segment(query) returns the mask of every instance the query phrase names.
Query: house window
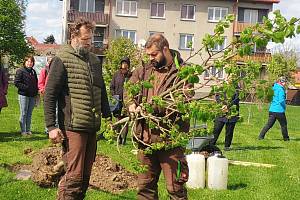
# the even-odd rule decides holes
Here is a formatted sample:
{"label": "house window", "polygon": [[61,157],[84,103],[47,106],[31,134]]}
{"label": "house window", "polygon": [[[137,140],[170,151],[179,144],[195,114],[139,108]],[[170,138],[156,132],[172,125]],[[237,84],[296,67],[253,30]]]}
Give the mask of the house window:
{"label": "house window", "polygon": [[239,7],[238,10],[238,20],[239,22],[250,23],[262,23],[263,21],[263,17],[267,17],[268,15],[269,10],[267,9],[255,9],[243,8]]}
{"label": "house window", "polygon": [[208,79],[212,77],[217,77],[219,79],[223,79],[224,77],[224,70],[223,68],[219,69],[217,69],[217,68],[213,66],[211,67],[207,70],[204,73],[204,79]]}
{"label": "house window", "polygon": [[77,10],[81,12],[104,12],[104,0],[71,0],[70,3],[70,10]]}
{"label": "house window", "polygon": [[190,34],[180,34],[180,41],[179,48],[183,50],[189,50],[193,49],[194,39],[194,35]]}
{"label": "house window", "polygon": [[125,30],[120,29],[116,30],[116,37],[122,37],[130,39],[133,43],[136,43],[136,31],[132,30]]}
{"label": "house window", "polygon": [[165,18],[165,3],[151,3],[150,8],[150,14],[151,18]]}
{"label": "house window", "polygon": [[216,7],[208,7],[208,21],[211,22],[217,22],[225,18],[225,17],[228,13],[228,8]]}
{"label": "house window", "polygon": [[72,9],[79,10],[81,12],[104,12],[104,0],[80,0],[78,1],[71,1],[70,4],[70,8]]}
{"label": "house window", "polygon": [[258,10],[246,9],[244,11],[244,22],[247,23],[257,23],[258,21]]}
{"label": "house window", "polygon": [[105,4],[105,0],[95,0],[95,11],[98,12],[104,12]]}
{"label": "house window", "polygon": [[70,10],[75,10],[79,11],[79,2],[81,1],[75,0],[71,0],[70,3]]}
{"label": "house window", "polygon": [[137,1],[131,1],[121,0],[117,0],[116,3],[116,7],[117,15],[128,16],[137,16]]}
{"label": "house window", "polygon": [[82,12],[94,12],[95,10],[95,0],[79,0],[79,11]]}
{"label": "house window", "polygon": [[103,48],[104,32],[104,28],[102,27],[96,27],[94,33],[93,41],[94,47],[99,48]]}
{"label": "house window", "polygon": [[182,5],[181,10],[181,19],[184,20],[195,20],[195,5]]}
{"label": "house window", "polygon": [[212,51],[221,51],[225,49],[227,41],[227,39],[225,36],[222,44],[216,44],[213,49],[210,50]]}

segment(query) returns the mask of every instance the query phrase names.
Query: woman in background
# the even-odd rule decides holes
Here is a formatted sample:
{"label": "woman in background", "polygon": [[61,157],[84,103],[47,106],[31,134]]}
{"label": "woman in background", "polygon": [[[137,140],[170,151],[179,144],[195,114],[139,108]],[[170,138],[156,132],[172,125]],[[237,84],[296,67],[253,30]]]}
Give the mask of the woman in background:
{"label": "woman in background", "polygon": [[277,119],[279,122],[281,127],[281,131],[282,135],[284,141],[290,141],[287,126],[287,121],[285,113],[286,109],[286,91],[285,86],[288,80],[284,77],[280,77],[276,83],[274,84],[272,88],[274,92],[272,101],[269,108],[269,116],[268,121],[263,128],[260,133],[258,137],[259,140],[263,140],[268,130],[272,128],[276,121]]}
{"label": "woman in background", "polygon": [[[50,69],[51,62],[52,60],[52,56],[48,56],[50,57],[47,57],[47,63],[45,67],[40,71],[40,74],[38,80],[38,87],[39,93],[41,97],[44,97],[46,85],[47,84],[48,76]],[[56,105],[56,125],[58,128],[58,105]],[[45,126],[45,134],[48,134],[48,130]]]}
{"label": "woman in background", "polygon": [[45,67],[41,69],[40,74],[38,80],[38,85],[39,93],[42,95],[44,95],[47,81],[48,77],[48,74],[50,70],[50,66],[52,59],[52,57],[47,57],[47,63]]}
{"label": "woman in background", "polygon": [[8,105],[7,106],[7,101],[6,97],[8,88],[8,79],[6,74],[2,66],[0,64],[0,114],[3,107],[7,107]]}
{"label": "woman in background", "polygon": [[17,88],[18,88],[20,111],[20,121],[21,135],[25,136],[27,135],[31,135],[31,120],[33,109],[35,105],[35,99],[38,94],[38,80],[37,75],[33,67],[35,63],[34,57],[33,56],[29,56],[24,59],[23,67],[17,70],[15,79],[14,83]]}

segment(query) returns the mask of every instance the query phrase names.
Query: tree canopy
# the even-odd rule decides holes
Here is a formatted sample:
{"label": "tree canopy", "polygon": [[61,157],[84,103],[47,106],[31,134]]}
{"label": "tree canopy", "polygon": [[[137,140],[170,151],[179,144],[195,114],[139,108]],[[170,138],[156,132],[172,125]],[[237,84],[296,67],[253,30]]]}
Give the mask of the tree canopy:
{"label": "tree canopy", "polygon": [[278,79],[278,77],[284,76],[285,77],[290,81],[294,78],[292,78],[294,72],[296,71],[297,63],[297,56],[295,51],[291,50],[292,51],[284,52],[279,52],[272,55],[272,59],[270,63],[267,66],[268,76],[270,81],[274,81]]}
{"label": "tree canopy", "polygon": [[32,51],[31,47],[27,43],[25,38],[24,27],[24,22],[23,24],[24,17],[23,13],[24,9],[24,3],[21,7],[15,0],[1,0],[0,3],[0,57],[5,56],[3,55],[8,55],[12,61],[21,61],[26,55]]}
{"label": "tree canopy", "polygon": [[131,65],[130,67],[130,71],[139,66],[141,66],[141,58],[143,58],[143,54],[141,50],[137,48],[137,46],[129,39],[122,37],[116,39],[111,41],[108,48],[105,52],[105,61],[103,66],[105,70],[104,77],[107,84],[108,85],[111,80],[114,73],[119,69],[121,60],[125,57],[129,57]]}
{"label": "tree canopy", "polygon": [[53,35],[54,34],[51,34],[44,39],[44,44],[55,44],[56,42],[55,43],[55,39]]}

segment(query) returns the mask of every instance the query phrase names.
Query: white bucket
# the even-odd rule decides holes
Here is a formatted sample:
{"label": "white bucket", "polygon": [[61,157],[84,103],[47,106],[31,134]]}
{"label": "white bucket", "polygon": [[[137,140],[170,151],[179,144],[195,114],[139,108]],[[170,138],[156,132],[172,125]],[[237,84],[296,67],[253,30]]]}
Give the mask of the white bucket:
{"label": "white bucket", "polygon": [[189,178],[187,183],[186,184],[187,187],[190,188],[197,189],[206,187],[205,186],[205,157],[202,155],[193,153],[186,156],[187,161],[189,170]]}
{"label": "white bucket", "polygon": [[228,175],[228,159],[224,158],[225,157],[212,156],[207,159],[207,164],[208,180],[207,184],[209,189],[222,190],[223,190],[227,189]]}

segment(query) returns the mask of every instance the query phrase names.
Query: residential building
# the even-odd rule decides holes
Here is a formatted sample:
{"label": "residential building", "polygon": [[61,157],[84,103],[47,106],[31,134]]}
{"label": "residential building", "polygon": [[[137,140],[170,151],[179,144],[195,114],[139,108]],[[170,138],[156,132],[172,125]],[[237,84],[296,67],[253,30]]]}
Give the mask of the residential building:
{"label": "residential building", "polygon": [[70,41],[70,37],[69,28],[71,24],[73,24],[76,19],[81,18],[86,18],[94,22],[96,27],[94,33],[94,35],[92,39],[93,43],[92,51],[102,60],[103,58],[104,51],[107,47],[109,34],[109,25],[111,9],[111,5],[112,1],[110,0],[59,0],[63,2],[63,21],[62,42],[65,43]]}
{"label": "residential building", "polygon": [[[178,50],[183,58],[185,60],[202,46],[202,40],[207,33],[212,35],[216,23],[228,14],[233,14],[237,17],[234,24],[226,30],[223,44],[215,46],[214,50],[219,51],[223,49],[232,41],[233,37],[238,37],[242,30],[246,27],[257,22],[262,22],[263,17],[268,15],[272,9],[274,3],[278,3],[281,0],[64,0],[64,27],[63,42],[68,39],[67,27],[78,17],[87,17],[96,22],[96,35],[94,38],[94,48],[100,47],[105,48],[109,40],[120,36],[128,38],[137,44],[143,43],[152,34],[158,32],[164,34],[170,43],[170,48]],[[241,64],[248,60],[257,60],[265,63],[269,61],[270,55],[265,49],[256,49],[251,56],[241,58],[236,56],[236,61]],[[220,79],[224,78],[225,73],[212,67],[211,71],[204,73],[202,78],[205,79],[212,75],[216,75]],[[201,56],[196,56],[189,60],[190,62],[201,63]],[[103,56],[103,51],[99,51],[99,56]]]}

